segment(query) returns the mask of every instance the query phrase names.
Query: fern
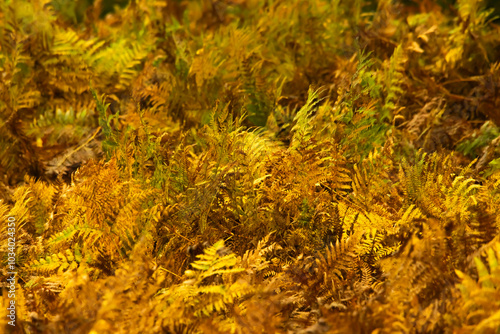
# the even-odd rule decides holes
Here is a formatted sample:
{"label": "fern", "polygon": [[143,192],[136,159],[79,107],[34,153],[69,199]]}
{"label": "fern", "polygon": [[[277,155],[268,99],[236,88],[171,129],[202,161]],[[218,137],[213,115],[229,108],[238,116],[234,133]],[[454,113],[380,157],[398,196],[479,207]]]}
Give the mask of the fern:
{"label": "fern", "polygon": [[374,265],[380,260],[393,254],[399,250],[400,245],[390,246],[384,245],[385,237],[382,233],[377,231],[375,228],[365,233],[361,241],[360,246],[359,254],[364,258],[367,263]]}
{"label": "fern", "polygon": [[498,259],[500,258],[500,246],[497,242],[493,247],[487,249],[486,253],[488,268],[480,257],[475,257],[474,260],[477,270],[478,276],[478,281],[460,271],[455,271],[462,283],[458,284],[464,304],[460,311],[461,318],[464,330],[469,330],[474,333],[493,332],[497,331],[500,324],[498,298],[500,287]]}
{"label": "fern", "polygon": [[262,87],[263,85],[260,76],[254,77],[253,72],[258,70],[258,67],[255,71],[251,66],[251,56],[242,61],[243,80],[245,89],[249,97],[250,102],[247,106],[248,113],[250,122],[258,126],[265,126],[270,109],[272,105]]}
{"label": "fern", "polygon": [[[244,272],[243,268],[235,267],[237,260],[236,256],[229,251],[224,245],[223,239],[213,245],[205,249],[204,254],[199,255],[197,260],[191,264],[194,270],[189,270],[184,273],[189,279],[183,282],[182,284],[170,289],[161,291],[156,297],[167,302],[167,308],[161,312],[165,314],[176,315],[169,319],[170,329],[177,323],[183,323],[188,326],[189,313],[196,317],[205,317],[210,315],[215,312],[219,313],[227,310],[227,306],[235,302],[239,298],[254,291],[254,289],[245,282],[231,279],[231,276]],[[216,280],[220,280],[221,277],[223,281],[217,285]],[[176,313],[172,313],[175,309]]]}
{"label": "fern", "polygon": [[78,253],[75,255],[69,249],[64,252],[60,252],[51,256],[47,256],[31,262],[26,264],[27,269],[31,271],[47,275],[48,275],[56,270],[59,276],[65,271],[70,271],[75,269],[78,267],[78,263],[82,261],[82,260]]}
{"label": "fern", "polygon": [[352,272],[357,268],[356,251],[356,243],[357,245],[356,235],[347,238],[343,238],[334,245],[330,245],[327,249],[326,255],[320,255],[316,261],[318,266],[318,272],[324,274],[324,284],[332,280],[333,288],[339,284],[345,284],[342,282],[348,278],[344,275],[352,275]]}
{"label": "fern", "polygon": [[[14,249],[11,226],[0,224],[0,253],[16,257],[16,325],[21,332],[144,333],[399,333],[498,332],[498,248],[500,220],[500,176],[498,169],[498,88],[498,29],[484,3],[477,0],[422,2],[413,7],[406,1],[381,0],[371,4],[363,0],[211,1],[134,0],[109,9],[110,1],[0,0],[0,218],[16,222]],[[10,303],[4,293],[1,307]]]}
{"label": "fern", "polygon": [[403,74],[405,69],[404,64],[406,61],[406,57],[402,45],[400,44],[395,48],[394,52],[389,61],[388,67],[384,76],[384,86],[386,90],[385,103],[382,109],[382,113],[379,118],[383,121],[386,120],[391,121],[396,114],[396,109],[397,100],[403,93],[403,88],[402,88],[404,76]]}
{"label": "fern", "polygon": [[118,147],[118,139],[111,126],[111,121],[119,116],[117,115],[119,114],[111,115],[108,117],[106,112],[108,108],[109,104],[104,104],[104,96],[99,99],[95,90],[91,89],[92,94],[95,101],[97,105],[97,110],[99,114],[99,124],[103,131],[105,139],[102,143],[102,149],[106,154],[108,159],[110,159],[114,150]]}
{"label": "fern", "polygon": [[295,125],[292,127],[291,131],[294,133],[292,139],[291,144],[291,148],[295,149],[302,145],[306,144],[311,137],[312,133],[311,119],[319,102],[319,91],[314,91],[311,89],[309,89],[308,96],[306,103],[297,113],[294,118]]}
{"label": "fern", "polygon": [[[449,44],[449,50],[445,57],[447,63],[452,67],[456,66],[456,64],[462,61],[465,53],[469,52],[470,40],[468,34],[479,33],[483,28],[489,15],[492,13],[493,9],[483,10],[480,1],[474,0],[469,1],[461,0],[457,2],[457,4],[460,22],[454,29],[450,31]],[[483,49],[479,54],[484,57],[488,58]]]}

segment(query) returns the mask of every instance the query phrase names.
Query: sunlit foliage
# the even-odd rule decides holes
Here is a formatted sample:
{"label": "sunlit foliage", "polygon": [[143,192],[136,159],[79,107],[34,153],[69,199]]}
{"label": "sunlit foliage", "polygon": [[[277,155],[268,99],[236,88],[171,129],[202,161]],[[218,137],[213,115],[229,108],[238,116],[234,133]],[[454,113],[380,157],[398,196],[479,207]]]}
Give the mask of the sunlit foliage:
{"label": "sunlit foliage", "polygon": [[[17,330],[26,333],[497,333],[500,325],[500,30],[495,3],[477,0],[437,1],[343,0],[134,0],[130,1],[0,0],[0,247],[3,263],[7,263],[7,217],[16,218]],[[3,289],[1,326],[11,330],[3,313],[9,300]],[[2,267],[1,282],[6,282],[7,269]]]}

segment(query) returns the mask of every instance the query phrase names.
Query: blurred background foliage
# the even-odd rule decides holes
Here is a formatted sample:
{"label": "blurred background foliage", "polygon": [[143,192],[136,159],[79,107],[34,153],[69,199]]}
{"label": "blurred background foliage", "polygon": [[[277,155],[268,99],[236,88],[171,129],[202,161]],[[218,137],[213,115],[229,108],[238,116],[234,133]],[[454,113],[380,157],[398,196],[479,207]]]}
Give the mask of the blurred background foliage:
{"label": "blurred background foliage", "polygon": [[[55,9],[59,11],[62,15],[64,17],[75,22],[82,23],[86,10],[97,2],[101,8],[100,18],[104,18],[108,14],[114,12],[116,8],[123,8],[128,4],[130,0],[53,0],[51,2]],[[496,19],[500,18],[500,3],[495,0],[486,0],[486,7],[494,9],[493,15]],[[445,11],[456,5],[457,0],[438,0],[437,2]],[[377,5],[375,1],[371,1],[366,3],[363,7],[362,12],[373,12],[376,8]],[[394,0],[399,1],[403,4],[409,6],[417,6],[420,1],[414,0]],[[180,3],[182,0],[175,0]]]}

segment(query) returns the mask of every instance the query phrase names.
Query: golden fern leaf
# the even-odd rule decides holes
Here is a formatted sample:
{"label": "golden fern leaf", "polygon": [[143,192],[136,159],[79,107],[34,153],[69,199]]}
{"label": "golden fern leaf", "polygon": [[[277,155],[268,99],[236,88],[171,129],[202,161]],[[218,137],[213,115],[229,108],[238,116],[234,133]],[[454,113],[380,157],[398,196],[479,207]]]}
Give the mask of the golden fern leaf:
{"label": "golden fern leaf", "polygon": [[372,228],[364,234],[361,240],[358,252],[363,259],[368,263],[372,265],[377,264],[379,260],[391,255],[399,250],[400,244],[393,245],[386,245],[385,242],[386,237],[382,231],[375,228]]}
{"label": "golden fern leaf", "polygon": [[331,245],[327,248],[326,255],[320,254],[316,260],[318,268],[318,272],[326,275],[338,284],[345,279],[344,275],[355,269],[357,264],[356,254],[357,240],[358,237],[355,235],[350,237],[339,240],[335,245]]}
{"label": "golden fern leaf", "polygon": [[474,260],[478,274],[478,281],[458,270],[455,272],[462,281],[457,286],[461,293],[463,302],[461,308],[457,312],[463,322],[462,329],[471,331],[473,333],[480,333],[495,332],[500,326],[500,268],[499,264],[500,254],[500,243],[497,243],[485,251],[487,259],[488,268],[480,257],[475,257]]}

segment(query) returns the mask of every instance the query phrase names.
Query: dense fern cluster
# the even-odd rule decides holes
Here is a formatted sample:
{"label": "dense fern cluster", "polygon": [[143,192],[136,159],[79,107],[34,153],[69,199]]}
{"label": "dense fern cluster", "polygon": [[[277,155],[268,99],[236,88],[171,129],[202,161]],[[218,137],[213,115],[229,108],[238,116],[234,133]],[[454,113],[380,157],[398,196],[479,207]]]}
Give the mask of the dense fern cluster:
{"label": "dense fern cluster", "polygon": [[[12,255],[8,240],[15,234],[16,326],[10,325],[5,313],[10,302],[7,265],[2,266],[1,326],[12,333],[483,333],[499,333],[500,323],[500,62],[500,30],[491,7],[479,0],[434,1],[246,0],[133,0],[129,1],[9,0],[0,3],[0,248],[4,265]],[[14,218],[15,233],[7,225]]]}

